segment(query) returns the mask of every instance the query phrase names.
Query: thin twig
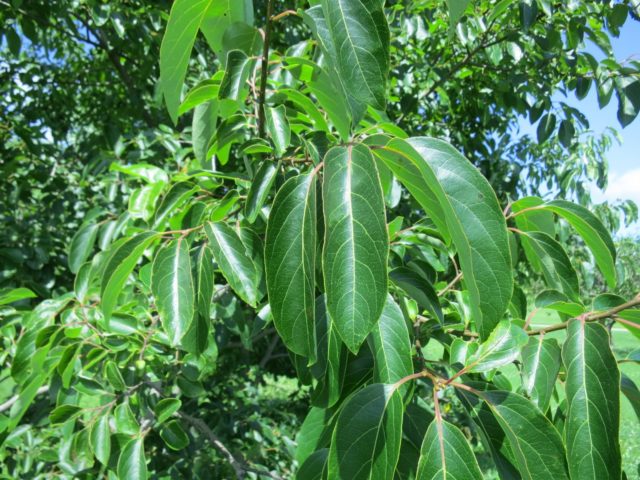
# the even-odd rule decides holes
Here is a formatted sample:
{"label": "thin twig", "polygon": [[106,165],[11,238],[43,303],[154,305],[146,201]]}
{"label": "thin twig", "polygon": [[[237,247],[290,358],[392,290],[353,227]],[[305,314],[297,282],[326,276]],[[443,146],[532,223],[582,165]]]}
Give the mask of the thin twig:
{"label": "thin twig", "polygon": [[463,275],[462,272],[459,272],[450,283],[437,293],[437,296],[442,296],[446,293],[461,279]]}
{"label": "thin twig", "polygon": [[[630,301],[608,310],[600,312],[590,312],[574,318],[580,319],[585,322],[591,322],[601,320],[606,318],[615,317],[616,314],[624,310],[640,305],[640,293],[634,299]],[[530,335],[538,335],[554,331],[566,329],[570,321],[569,319],[568,321],[553,325],[543,328],[526,332]]]}

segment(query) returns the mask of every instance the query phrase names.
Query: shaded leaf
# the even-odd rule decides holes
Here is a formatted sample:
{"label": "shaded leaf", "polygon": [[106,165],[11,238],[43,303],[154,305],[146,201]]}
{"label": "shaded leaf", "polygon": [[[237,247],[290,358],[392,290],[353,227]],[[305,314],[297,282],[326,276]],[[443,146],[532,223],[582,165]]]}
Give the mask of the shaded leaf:
{"label": "shaded leaf", "polygon": [[117,470],[118,478],[130,480],[146,480],[148,476],[144,448],[144,439],[141,437],[129,441],[123,448],[118,459]]}
{"label": "shaded leaf", "polygon": [[253,181],[249,190],[244,210],[245,216],[249,223],[254,223],[262,208],[276,179],[280,164],[268,159],[261,164],[256,173]]}
{"label": "shaded leaf", "polygon": [[265,108],[265,116],[267,131],[275,147],[276,154],[279,158],[286,152],[291,140],[291,130],[286,115],[286,109],[284,105],[280,105],[276,107],[269,107]]}
{"label": "shaded leaf", "polygon": [[542,335],[530,337],[528,342],[522,351],[522,366],[523,388],[525,393],[538,407],[543,412],[547,411],[553,392],[555,384],[561,365],[561,351],[556,339],[550,338],[546,338]]}

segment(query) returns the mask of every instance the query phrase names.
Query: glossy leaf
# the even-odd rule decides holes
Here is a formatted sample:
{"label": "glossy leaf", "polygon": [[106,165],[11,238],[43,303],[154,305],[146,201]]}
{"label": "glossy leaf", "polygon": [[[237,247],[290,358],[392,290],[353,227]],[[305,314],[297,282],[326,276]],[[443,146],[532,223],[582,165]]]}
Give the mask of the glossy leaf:
{"label": "glossy leaf", "polygon": [[72,273],[77,273],[82,265],[89,257],[93,249],[100,225],[96,224],[89,224],[81,227],[72,239],[69,251],[69,259],[68,257],[69,268]]}
{"label": "glossy leaf", "polygon": [[373,384],[357,392],[347,400],[339,415],[333,435],[329,455],[328,478],[339,480],[343,479],[354,480],[378,478],[393,478],[400,450],[403,408],[401,397],[392,385]]}
{"label": "glossy leaf", "polygon": [[176,450],[180,450],[189,445],[189,438],[177,420],[172,420],[161,428],[160,432],[160,436],[171,449]]}
{"label": "glossy leaf", "polygon": [[227,56],[225,73],[220,85],[219,94],[220,99],[240,100],[240,96],[248,78],[250,60],[245,53],[240,50],[231,50]]}
{"label": "glossy leaf", "polygon": [[192,127],[192,142],[194,154],[198,160],[206,165],[208,159],[207,154],[210,142],[216,131],[219,108],[219,103],[217,99],[207,102],[196,106],[193,114]]}
{"label": "glossy leaf", "polygon": [[538,407],[543,412],[547,412],[561,364],[561,351],[556,339],[550,338],[546,338],[542,335],[530,337],[528,342],[522,351],[522,366],[523,388],[525,393]]}
{"label": "glossy leaf", "polygon": [[273,161],[268,159],[261,164],[256,173],[253,181],[249,190],[244,210],[248,223],[254,223],[267,199],[278,173],[279,167],[279,163]]}
{"label": "glossy leaf", "polygon": [[111,434],[109,424],[109,414],[107,413],[100,416],[92,425],[90,431],[90,446],[96,458],[104,465],[108,465],[111,449]]}
{"label": "glossy leaf", "polygon": [[251,306],[256,306],[258,299],[257,289],[258,275],[255,264],[247,255],[245,248],[236,232],[224,223],[207,223],[205,230],[215,259],[223,275],[236,294]]}
{"label": "glossy leaf", "polygon": [[616,278],[615,265],[616,253],[614,244],[609,233],[600,220],[592,213],[584,207],[564,200],[555,200],[541,205],[541,208],[548,210],[564,218],[577,232],[582,238],[593,254],[597,264],[604,276],[610,288],[614,288],[616,284]]}
{"label": "glossy leaf", "polygon": [[0,306],[9,304],[18,301],[30,298],[34,298],[38,296],[34,292],[27,288],[21,287],[22,288],[8,289],[4,289],[0,290]]}
{"label": "glossy leaf", "polygon": [[333,60],[341,82],[350,95],[359,101],[378,109],[384,109],[386,102],[386,88],[389,65],[389,50],[390,34],[382,3],[378,0],[321,0],[325,20],[335,49]]}
{"label": "glossy leaf", "polygon": [[569,321],[566,340],[563,346],[562,358],[566,371],[566,393],[568,406],[565,423],[565,436],[568,456],[569,468],[572,478],[621,478],[621,456],[619,443],[620,401],[620,373],[614,356],[610,348],[609,335],[602,325],[574,319]]}
{"label": "glossy leaf", "polygon": [[151,275],[151,287],[163,327],[173,345],[178,345],[193,321],[195,310],[195,304],[194,287],[191,272],[191,261],[186,240],[181,238],[172,241],[158,251],[153,263]]}
{"label": "glossy leaf", "polygon": [[374,161],[368,149],[364,145],[345,147],[336,147],[328,152],[324,161],[323,202],[325,225],[325,239],[323,251],[323,270],[328,313],[344,342],[351,351],[355,353],[380,317],[387,295],[387,268],[388,242],[383,195]]}
{"label": "glossy leaf", "polygon": [[182,404],[180,400],[176,398],[166,398],[159,401],[154,408],[154,413],[157,421],[160,425],[162,423],[172,416],[175,412],[179,410]]}
{"label": "glossy leaf", "polygon": [[413,373],[413,366],[411,356],[411,345],[409,337],[408,327],[401,310],[389,294],[379,320],[369,335],[369,339],[374,358],[374,382],[392,384]]}
{"label": "glossy leaf", "polygon": [[538,262],[548,287],[554,289],[561,291],[574,301],[580,301],[579,283],[576,271],[572,266],[569,258],[563,247],[555,239],[543,232],[530,232],[521,237],[522,241],[527,244],[533,253],[537,256]]}
{"label": "glossy leaf", "polygon": [[265,261],[267,289],[275,326],[285,344],[293,352],[311,359],[316,357],[314,312],[315,308],[315,280],[317,236],[316,176],[312,173],[293,177],[284,183],[276,195],[268,221],[265,246]]}
{"label": "glossy leaf", "polygon": [[445,421],[436,419],[430,424],[422,444],[416,480],[482,480],[483,477],[470,445],[465,437],[457,427]]}
{"label": "glossy leaf", "polygon": [[482,343],[474,354],[469,358],[468,362],[467,371],[472,372],[482,372],[491,370],[508,364],[512,362],[518,357],[523,346],[527,344],[528,340],[528,336],[522,328],[515,324],[508,321],[502,321],[494,330],[486,341]]}
{"label": "glossy leaf", "polygon": [[160,87],[166,102],[169,113],[173,121],[177,123],[181,92],[187,69],[192,48],[197,34],[209,8],[216,2],[212,0],[176,0],[172,6],[166,31],[163,37],[160,52]]}
{"label": "glossy leaf", "polygon": [[148,477],[144,448],[144,440],[142,437],[130,440],[123,448],[120,454],[117,466],[117,470],[118,478],[132,480],[146,480]]}
{"label": "glossy leaf", "polygon": [[156,234],[152,232],[145,232],[134,236],[120,243],[114,244],[106,262],[103,272],[101,286],[101,306],[104,317],[108,321],[117,303],[117,299],[126,281],[145,250],[152,242],[156,238]]}
{"label": "glossy leaf", "polygon": [[296,480],[323,480],[325,477],[325,473],[330,449],[324,448],[315,452],[306,459],[301,465],[296,475]]}
{"label": "glossy leaf", "polygon": [[487,338],[506,310],[512,295],[513,285],[509,245],[505,220],[494,193],[487,181],[459,152],[443,141],[422,137],[406,140],[394,139],[375,151],[429,215],[447,241],[452,240],[458,251],[465,286],[469,290],[471,315],[482,338]]}
{"label": "glossy leaf", "polygon": [[291,129],[286,114],[286,109],[284,105],[280,105],[276,107],[269,107],[265,108],[265,116],[267,131],[275,147],[276,154],[279,158],[286,152],[291,140]]}
{"label": "glossy leaf", "polygon": [[510,392],[500,391],[484,391],[481,396],[487,403],[504,432],[512,450],[517,468],[524,480],[547,480],[568,479],[565,457],[565,450],[560,435],[550,421],[530,402],[521,396]]}

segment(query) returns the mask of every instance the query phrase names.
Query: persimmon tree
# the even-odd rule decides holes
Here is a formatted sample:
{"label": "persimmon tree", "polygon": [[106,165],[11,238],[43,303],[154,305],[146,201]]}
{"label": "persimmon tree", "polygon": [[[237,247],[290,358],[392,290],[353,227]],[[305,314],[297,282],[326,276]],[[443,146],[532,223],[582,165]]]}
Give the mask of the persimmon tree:
{"label": "persimmon tree", "polygon": [[[568,227],[590,253],[608,289],[616,288],[616,250],[610,235],[597,216],[579,203],[528,196],[502,203],[486,177],[446,138],[410,136],[385,112],[392,80],[389,15],[382,0],[321,0],[299,10],[274,11],[272,1],[267,1],[264,30],[255,29],[253,5],[247,1],[175,0],[161,45],[159,90],[174,123],[191,118],[191,152],[178,151],[179,171],[167,171],[150,163],[112,163],[129,189],[128,209],[117,216],[98,211],[87,217],[69,245],[69,268],[77,275],[72,292],[44,301],[30,311],[8,307],[2,328],[12,340],[4,354],[16,394],[0,405],[0,436],[5,473],[144,479],[153,476],[328,479],[484,478],[476,457],[479,447],[488,453],[500,478],[549,479],[622,479],[619,433],[621,391],[640,409],[638,388],[618,370],[619,361],[638,362],[637,349],[624,359],[613,354],[608,327],[614,322],[640,336],[640,293],[627,299],[607,292],[585,299],[562,232]],[[280,346],[310,403],[290,457],[269,461],[224,441],[238,431],[215,418],[252,400],[239,400]],[[199,31],[220,61],[215,75],[185,89],[190,57]],[[215,375],[241,361],[235,350],[252,350],[265,339],[268,345],[258,368],[245,373],[246,382]],[[312,37],[277,51],[270,48],[274,32],[288,21],[302,22]],[[640,96],[633,79],[618,89],[625,122],[636,118]],[[546,287],[529,299],[514,279],[523,267],[539,275]],[[545,2],[520,2],[520,16],[552,15],[554,6]],[[530,319],[541,310],[556,312],[560,323],[535,329]],[[448,2],[451,37],[469,2]],[[3,292],[0,303],[5,306],[33,295],[26,288]],[[483,14],[503,15],[513,2],[505,1]],[[215,453],[202,453],[202,444],[209,444]],[[33,436],[25,418],[38,427]],[[568,125],[559,134],[566,141]]]}

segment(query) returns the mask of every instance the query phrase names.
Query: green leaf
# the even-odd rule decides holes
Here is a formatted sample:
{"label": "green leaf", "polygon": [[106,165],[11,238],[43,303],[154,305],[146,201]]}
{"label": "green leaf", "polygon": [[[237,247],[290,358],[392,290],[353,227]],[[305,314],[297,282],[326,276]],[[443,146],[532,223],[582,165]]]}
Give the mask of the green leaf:
{"label": "green leaf", "polygon": [[163,328],[171,341],[172,345],[178,345],[193,321],[195,310],[195,300],[194,287],[191,272],[191,262],[187,242],[183,237],[170,242],[159,250],[153,262],[151,276],[151,287]]}
{"label": "green leaf", "polygon": [[93,249],[100,225],[96,224],[89,224],[81,227],[72,239],[70,246],[68,259],[69,267],[72,273],[77,273],[82,265],[89,257]]}
{"label": "green leaf", "polygon": [[469,0],[447,0],[447,5],[449,12],[449,25],[450,35],[451,37],[456,26],[464,14],[465,10],[469,3]]}
{"label": "green leaf", "polygon": [[379,318],[387,298],[387,278],[388,236],[386,225],[384,201],[377,170],[370,151],[361,145],[346,147],[335,147],[328,152],[324,161],[323,202],[325,225],[325,239],[323,253],[324,282],[329,316],[336,325],[339,334],[349,349],[355,354]]}
{"label": "green leaf", "polygon": [[286,109],[284,105],[280,105],[276,107],[265,107],[265,115],[267,131],[274,144],[277,156],[282,157],[289,145],[291,140],[291,130],[286,115]]}
{"label": "green leaf", "polygon": [[213,256],[212,252],[208,245],[202,245],[198,250],[196,261],[196,283],[197,293],[196,298],[198,314],[208,323],[211,317],[210,313],[212,300],[214,289]]}
{"label": "green leaf", "polygon": [[126,384],[118,367],[113,361],[109,361],[105,363],[104,372],[105,376],[110,384],[116,391],[121,392],[126,388]]}
{"label": "green leaf", "polygon": [[339,415],[333,435],[329,454],[328,477],[335,480],[386,479],[393,478],[400,451],[402,428],[403,407],[401,396],[392,385],[374,384],[361,389],[347,400]]}
{"label": "green leaf", "polygon": [[406,293],[406,294],[417,302],[421,309],[427,310],[432,315],[442,324],[445,321],[437,294],[431,283],[418,273],[406,267],[398,267],[389,272],[389,277],[392,282]]}
{"label": "green leaf", "polygon": [[383,3],[379,0],[322,0],[321,4],[332,43],[335,47],[335,51],[331,53],[331,58],[338,73],[340,80],[348,94],[360,102],[381,110],[386,106],[386,90],[389,67],[389,48],[390,38],[389,29],[383,8]]}
{"label": "green leaf", "polygon": [[160,435],[167,445],[174,450],[180,450],[189,445],[189,438],[177,420],[172,420],[161,428]]}
{"label": "green leaf", "polygon": [[102,464],[106,466],[108,465],[111,451],[111,434],[109,424],[109,414],[107,413],[100,416],[92,425],[90,431],[90,446],[95,456]]}
{"label": "green leaf", "polygon": [[[525,232],[537,231],[545,233],[551,237],[555,237],[555,225],[553,213],[535,208],[542,201],[537,197],[525,197],[518,200],[511,205],[511,210],[515,216],[515,222],[518,229]],[[535,271],[541,272],[541,267],[537,256],[533,250],[529,242],[522,242],[523,249],[528,260]],[[528,208],[535,207],[532,209]]]}
{"label": "green leaf", "polygon": [[329,448],[324,448],[314,452],[302,463],[296,475],[296,480],[322,480],[326,478],[326,470],[329,452]]}
{"label": "green leaf", "polygon": [[31,298],[35,298],[38,296],[28,288],[16,288],[14,289],[4,289],[0,290],[0,306],[9,304],[18,301],[25,299]]}
{"label": "green leaf", "polygon": [[546,338],[542,335],[530,337],[528,342],[522,351],[522,377],[523,389],[525,393],[538,407],[543,412],[547,411],[553,392],[555,384],[561,365],[561,351],[556,339],[550,338]]}
{"label": "green leaf", "polygon": [[312,407],[306,417],[296,437],[297,446],[295,455],[295,459],[301,464],[312,455],[314,451],[325,446],[330,438],[331,432],[329,428],[331,419],[331,414],[327,409]]}
{"label": "green leaf", "polygon": [[545,233],[541,232],[528,232],[521,237],[523,244],[527,244],[532,252],[537,256],[538,262],[548,287],[562,292],[574,301],[579,302],[580,298],[579,283],[576,271],[573,267],[567,254],[562,245],[553,238]]}
{"label": "green leaf", "polygon": [[165,195],[156,211],[153,221],[154,228],[157,228],[187,201],[187,199],[200,189],[186,182],[181,182],[173,185]]}
{"label": "green leaf", "polygon": [[633,381],[627,375],[621,374],[621,390],[627,398],[635,412],[640,421],[640,391]]}
{"label": "green leaf", "polygon": [[162,40],[160,51],[160,87],[166,102],[168,111],[173,121],[177,122],[182,87],[185,78],[190,56],[198,31],[211,5],[217,3],[213,0],[176,0],[172,6],[165,34]]}
{"label": "green leaf", "polygon": [[604,326],[594,323],[587,323],[578,319],[569,320],[567,331],[567,337],[562,350],[562,358],[566,371],[566,381],[567,411],[565,423],[565,435],[570,473],[572,478],[621,478],[621,456],[619,442],[620,400],[620,373],[610,346],[609,336]]}
{"label": "green leaf", "polygon": [[[530,402],[523,397],[512,392],[498,391],[481,392],[481,397],[487,404],[506,435],[512,450],[517,468],[524,480],[560,480],[569,478],[566,471],[565,450],[560,435],[550,421]],[[592,478],[590,477],[575,477],[579,478]]]}
{"label": "green leaf", "polygon": [[222,39],[227,26],[236,21],[253,22],[253,10],[250,2],[241,0],[176,0],[172,6],[165,34],[162,40],[160,51],[160,89],[165,99],[168,111],[174,123],[177,123],[182,88],[185,78],[192,49],[199,29],[201,29],[211,47],[219,55],[222,44]]}
{"label": "green leaf", "polygon": [[181,408],[182,403],[179,399],[175,398],[166,398],[159,401],[154,408],[154,411],[156,418],[157,423],[160,424],[167,420],[170,417],[177,411]]}
{"label": "green leaf", "polygon": [[123,448],[120,454],[117,465],[117,474],[119,479],[136,480],[146,480],[148,476],[144,448],[144,437],[131,439]]}
{"label": "green leaf", "polygon": [[340,398],[344,376],[344,371],[347,365],[347,350],[343,345],[336,331],[335,325],[330,319],[326,310],[326,295],[321,295],[316,300],[315,320],[316,324],[317,354],[317,362],[310,367],[311,374],[319,380],[311,395],[312,405],[327,408],[332,407]]}
{"label": "green leaf", "polygon": [[556,118],[553,113],[549,113],[544,115],[541,119],[536,130],[538,143],[543,143],[550,137],[553,132],[555,128],[556,122]]}
{"label": "green leaf", "polygon": [[240,100],[242,91],[247,81],[250,71],[249,72],[250,59],[245,53],[240,50],[230,50],[227,55],[226,68],[225,73],[220,86],[218,98],[223,99]]}
{"label": "green leaf", "polygon": [[188,92],[179,109],[178,113],[181,115],[201,104],[218,98],[220,82],[224,72],[219,70],[213,78],[202,81]]}
{"label": "green leaf", "polygon": [[205,230],[215,259],[223,275],[233,290],[240,298],[251,306],[256,307],[258,301],[257,294],[258,275],[255,264],[247,255],[245,248],[236,232],[224,223],[207,223]]}
{"label": "green leaf", "polygon": [[265,159],[258,169],[251,184],[245,205],[244,213],[246,218],[249,223],[254,223],[262,208],[276,179],[280,164],[269,159]]}
{"label": "green leaf", "polygon": [[[377,383],[387,383],[392,384],[413,373],[413,366],[411,354],[411,346],[407,324],[400,308],[389,294],[385,305],[381,317],[369,335],[369,339],[374,358],[374,376],[373,381]],[[405,392],[409,386],[405,384],[402,388]]]}
{"label": "green leaf", "polygon": [[75,417],[80,414],[82,409],[74,405],[64,404],[57,407],[50,413],[49,418],[51,424],[56,425],[61,424]]}
{"label": "green leaf", "polygon": [[584,207],[564,200],[555,200],[545,204],[540,201],[540,208],[550,211],[564,218],[577,232],[582,238],[593,254],[597,264],[604,276],[610,288],[615,288],[616,280],[615,260],[616,256],[615,246],[609,233],[600,220],[592,213]]}
{"label": "green leaf", "polygon": [[512,362],[518,357],[523,346],[527,344],[528,340],[528,336],[524,330],[519,326],[507,320],[504,320],[498,324],[486,341],[482,343],[474,354],[469,358],[466,370],[469,372],[485,372],[508,364]]}
{"label": "green leaf", "polygon": [[441,419],[436,419],[430,424],[422,444],[416,480],[433,480],[437,479],[448,480],[482,480],[483,477],[473,452],[466,438],[457,427]]}
{"label": "green leaf", "polygon": [[113,310],[117,303],[118,297],[127,279],[145,250],[155,239],[157,234],[153,232],[145,232],[136,235],[120,243],[115,243],[110,251],[103,272],[101,286],[101,306],[104,317],[107,323]]}
{"label": "green leaf", "polygon": [[628,309],[618,313],[617,316],[621,318],[627,322],[619,322],[622,326],[626,328],[629,332],[637,338],[640,339],[640,309]]}
{"label": "green leaf", "polygon": [[220,58],[224,35],[230,25],[236,22],[243,22],[252,26],[254,19],[253,4],[251,0],[214,0],[206,14],[201,26],[202,31],[209,45]]}
{"label": "green leaf", "polygon": [[617,117],[623,128],[633,122],[640,111],[640,80],[632,76],[625,77],[621,76],[615,79],[616,92],[619,100],[619,104],[617,113]]}
{"label": "green leaf", "polygon": [[315,282],[317,234],[316,176],[312,174],[299,175],[287,180],[277,193],[268,219],[265,247],[265,261],[267,289],[275,326],[285,345],[293,352],[311,359],[316,359],[316,347],[314,314],[315,308]]}
{"label": "green leaf", "polygon": [[139,431],[140,427],[128,403],[120,403],[115,409],[114,414],[116,430],[119,433],[130,435],[136,435]]}
{"label": "green leaf", "polygon": [[471,315],[482,338],[486,339],[502,317],[508,306],[512,295],[513,285],[510,254],[506,223],[495,194],[486,180],[471,163],[450,145],[442,141],[423,137],[406,140],[394,139],[375,151],[403,184],[432,219],[447,242],[453,240],[459,255],[464,284],[469,292]]}
{"label": "green leaf", "polygon": [[210,142],[216,132],[217,122],[219,111],[219,101],[215,99],[196,106],[193,114],[192,125],[192,143],[195,156],[201,163],[206,166],[207,159],[207,154]]}

